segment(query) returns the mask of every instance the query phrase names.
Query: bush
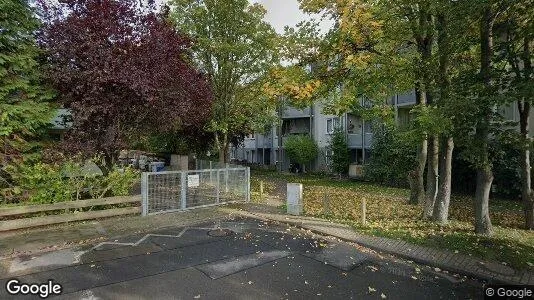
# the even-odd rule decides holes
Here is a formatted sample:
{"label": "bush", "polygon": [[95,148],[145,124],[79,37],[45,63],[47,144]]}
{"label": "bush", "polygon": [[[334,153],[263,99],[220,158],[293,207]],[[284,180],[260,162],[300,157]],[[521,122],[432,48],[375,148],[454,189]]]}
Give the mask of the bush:
{"label": "bush", "polygon": [[20,192],[24,192],[24,198],[32,202],[43,203],[49,203],[73,200],[72,197],[76,191],[76,187],[63,177],[60,166],[41,163],[37,163],[33,165],[29,165],[23,164],[18,167],[17,173],[12,176]]}
{"label": "bush", "polygon": [[116,169],[112,170],[107,176],[101,176],[86,174],[84,175],[82,164],[71,161],[61,164],[48,164],[40,162],[33,164],[24,164],[10,170],[15,186],[8,190],[4,190],[5,195],[8,193],[19,200],[15,202],[28,201],[38,203],[50,203],[76,200],[92,198],[100,198],[108,196],[117,196],[128,195],[133,186],[139,179],[139,172],[130,168],[122,170]]}
{"label": "bush", "polygon": [[313,161],[317,157],[318,153],[318,148],[315,142],[312,138],[307,135],[290,135],[287,139],[284,145],[285,150],[290,160],[296,162],[302,166]]}
{"label": "bush", "polygon": [[348,146],[344,132],[338,128],[336,128],[329,144],[329,148],[332,152],[330,167],[332,168],[332,171],[340,175],[348,172],[350,161],[350,154]]}
{"label": "bush", "polygon": [[416,163],[416,158],[415,147],[412,145],[409,137],[407,137],[393,126],[381,125],[383,126],[373,126],[373,143],[371,151],[372,154],[369,163],[365,167],[365,178],[369,180],[382,184],[405,187],[408,186],[407,177],[409,171],[412,170]]}

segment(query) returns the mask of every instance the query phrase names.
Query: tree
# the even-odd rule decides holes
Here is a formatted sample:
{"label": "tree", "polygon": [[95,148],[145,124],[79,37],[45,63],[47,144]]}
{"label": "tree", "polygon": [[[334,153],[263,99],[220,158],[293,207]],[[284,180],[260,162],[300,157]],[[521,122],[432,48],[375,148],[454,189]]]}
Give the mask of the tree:
{"label": "tree", "polygon": [[532,145],[529,128],[531,106],[534,100],[534,71],[533,67],[534,53],[534,25],[532,21],[534,17],[533,1],[522,1],[514,3],[502,17],[497,20],[496,30],[498,36],[503,37],[497,41],[498,59],[506,62],[505,66],[501,71],[506,98],[516,103],[519,113],[519,138],[516,144],[520,150],[521,197],[523,202],[525,218],[525,229],[534,230],[534,194],[531,183],[531,173],[530,152]]}
{"label": "tree", "polygon": [[290,160],[296,162],[302,166],[305,173],[305,165],[313,161],[317,156],[318,152],[318,148],[314,140],[310,136],[306,135],[290,135],[286,140],[284,144],[284,150],[287,154]]}
{"label": "tree", "polygon": [[86,154],[103,153],[108,168],[119,150],[141,136],[186,130],[201,131],[209,117],[212,101],[211,89],[205,76],[194,68],[190,63],[191,42],[187,36],[175,30],[163,15],[145,11],[138,7],[134,0],[66,0],[55,6],[42,8],[45,13],[46,23],[40,38],[41,45],[45,49],[50,67],[48,71],[50,80],[59,93],[59,101],[73,113],[73,126],[65,143],[72,151],[81,151]]}
{"label": "tree", "polygon": [[340,177],[348,172],[349,165],[350,161],[350,155],[346,138],[345,134],[341,128],[336,128],[331,138],[330,143],[328,148],[332,151],[331,162],[331,166],[332,170],[340,176]]}
{"label": "tree", "polygon": [[[301,0],[302,6],[310,12],[325,12],[331,15],[337,25],[332,31],[330,35],[334,44],[333,50],[334,57],[329,60],[335,62],[334,72],[324,72],[329,75],[335,74],[332,80],[342,81],[349,94],[365,95],[381,104],[384,99],[396,93],[415,89],[416,104],[420,109],[414,110],[414,114],[433,103],[432,90],[433,46],[435,42],[433,1],[422,0],[384,1],[347,1]],[[414,144],[418,162],[408,174],[411,190],[409,203],[416,204],[427,202],[427,206],[431,207],[436,197],[439,147],[438,138],[429,134],[427,128],[417,127],[422,131],[415,134],[420,138]],[[424,175],[428,157],[429,162],[426,195]],[[347,106],[346,98],[341,100],[341,107]],[[348,101],[355,101],[349,97]]]}
{"label": "tree", "polygon": [[407,178],[406,174],[416,165],[416,154],[413,150],[413,142],[406,138],[411,135],[396,127],[392,120],[382,120],[373,127],[373,143],[371,148],[372,154],[368,163],[365,167],[365,177],[373,181],[384,184],[403,187],[407,186]]}
{"label": "tree", "polygon": [[229,1],[213,0],[174,0],[169,3],[171,10],[171,18],[178,28],[194,38],[194,61],[201,70],[208,74],[214,93],[214,108],[208,129],[213,132],[216,145],[219,151],[219,160],[224,163],[228,158],[228,150],[231,141],[253,131],[254,127],[263,127],[264,115],[275,115],[273,105],[262,95],[260,87],[263,83],[262,78],[269,70],[273,66],[278,62],[275,49],[276,35],[272,27],[263,20],[266,12],[264,8],[258,4],[249,5],[248,0],[233,0]]}
{"label": "tree", "polygon": [[[48,124],[52,116],[48,101],[52,95],[43,85],[37,58],[39,53],[36,43],[34,33],[39,24],[28,4],[23,0],[5,0],[0,3],[0,134],[1,152],[0,168],[19,157],[25,148],[27,139],[35,134],[37,130]],[[6,182],[0,182],[2,185]]]}
{"label": "tree", "polygon": [[445,0],[436,2],[434,27],[436,34],[436,47],[435,88],[435,103],[441,118],[437,117],[439,127],[437,131],[439,138],[439,160],[438,165],[439,173],[435,200],[428,209],[427,216],[431,215],[433,220],[441,224],[447,223],[452,186],[452,165],[454,146],[455,125],[459,122],[457,117],[462,108],[455,105],[462,99],[458,95],[458,88],[461,84],[450,84],[454,80],[458,80],[458,74],[464,73],[464,69],[470,65],[465,63],[465,57],[473,57],[468,54],[473,45],[471,30],[465,28],[465,20],[470,18],[472,11],[469,7],[469,3]]}

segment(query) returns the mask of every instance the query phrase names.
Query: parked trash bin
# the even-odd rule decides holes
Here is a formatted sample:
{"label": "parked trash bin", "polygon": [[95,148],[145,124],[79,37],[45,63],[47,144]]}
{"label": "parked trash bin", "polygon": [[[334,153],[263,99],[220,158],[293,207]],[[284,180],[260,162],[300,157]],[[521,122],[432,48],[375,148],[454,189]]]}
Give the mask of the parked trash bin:
{"label": "parked trash bin", "polygon": [[152,162],[150,165],[150,170],[153,172],[160,172],[164,170],[164,162]]}

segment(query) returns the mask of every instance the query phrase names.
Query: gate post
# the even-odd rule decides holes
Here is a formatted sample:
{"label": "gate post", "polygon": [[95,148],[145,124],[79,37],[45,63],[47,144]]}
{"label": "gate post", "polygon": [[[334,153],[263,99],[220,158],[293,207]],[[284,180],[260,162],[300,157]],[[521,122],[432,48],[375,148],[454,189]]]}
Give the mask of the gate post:
{"label": "gate post", "polygon": [[250,185],[250,167],[246,167],[245,171],[246,181],[246,201],[249,202],[250,202],[250,196],[251,192]]}
{"label": "gate post", "polygon": [[[217,179],[216,184],[217,182],[216,187],[216,203],[220,203],[220,184],[219,175],[219,171],[217,168],[216,175]],[[211,174],[211,171],[210,172]]]}
{"label": "gate post", "polygon": [[213,184],[212,173],[213,175],[212,170],[212,162],[210,159],[209,164],[209,170],[210,184]]}
{"label": "gate post", "polygon": [[143,172],[141,176],[141,184],[142,204],[142,213],[141,211],[142,216],[147,216],[148,214],[148,177],[149,173],[145,172]]}
{"label": "gate post", "polygon": [[227,162],[225,165],[225,193],[228,193],[229,189],[228,190],[228,185],[229,169],[228,171],[229,166]]}
{"label": "gate post", "polygon": [[186,180],[187,173],[186,171],[182,171],[181,174],[181,209],[186,209],[187,205],[186,207],[187,188],[187,178]]}

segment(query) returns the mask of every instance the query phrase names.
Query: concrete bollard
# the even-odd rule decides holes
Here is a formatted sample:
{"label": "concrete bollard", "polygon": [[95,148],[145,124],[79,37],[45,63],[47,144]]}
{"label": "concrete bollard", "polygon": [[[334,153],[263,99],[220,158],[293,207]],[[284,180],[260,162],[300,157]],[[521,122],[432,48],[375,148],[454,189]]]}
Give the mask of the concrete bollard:
{"label": "concrete bollard", "polygon": [[300,215],[302,212],[302,207],[303,203],[302,198],[303,192],[303,188],[302,184],[294,183],[288,183],[287,186],[287,213],[293,215]]}
{"label": "concrete bollard", "polygon": [[260,181],[260,201],[263,201],[263,194],[264,190],[263,181]]}
{"label": "concrete bollard", "polygon": [[361,219],[362,225],[366,226],[366,198],[362,198],[361,211]]}
{"label": "concrete bollard", "polygon": [[329,199],[326,192],[324,192],[323,195],[323,213],[324,215],[328,215],[330,214],[330,210]]}

